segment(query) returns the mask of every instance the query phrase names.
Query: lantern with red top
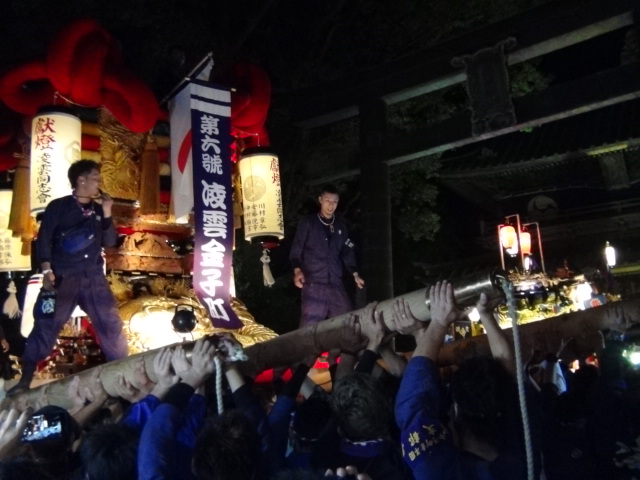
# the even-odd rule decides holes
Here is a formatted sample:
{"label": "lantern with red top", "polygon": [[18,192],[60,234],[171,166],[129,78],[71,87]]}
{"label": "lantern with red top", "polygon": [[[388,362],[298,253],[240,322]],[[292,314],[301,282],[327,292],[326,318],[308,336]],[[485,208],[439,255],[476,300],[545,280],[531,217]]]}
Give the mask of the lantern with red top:
{"label": "lantern with red top", "polygon": [[[536,268],[540,268],[542,272],[546,272],[539,226],[538,222],[524,223],[520,223],[520,218],[518,214],[506,216],[504,224],[498,225],[499,246],[500,250],[502,268],[506,270],[505,259],[505,252],[512,258],[519,258],[517,265],[525,273],[529,273]],[[540,264],[538,267],[532,255],[534,240],[536,244],[536,251],[539,256]],[[532,236],[532,231],[535,231],[535,236]]]}
{"label": "lantern with red top", "polygon": [[242,185],[242,193],[244,216],[244,229],[245,239],[252,243],[259,243],[263,249],[262,257],[264,282],[265,286],[270,286],[275,283],[268,265],[270,261],[269,250],[278,246],[280,241],[284,236],[284,227],[282,201],[278,156],[269,149],[256,147],[244,150],[238,163]]}

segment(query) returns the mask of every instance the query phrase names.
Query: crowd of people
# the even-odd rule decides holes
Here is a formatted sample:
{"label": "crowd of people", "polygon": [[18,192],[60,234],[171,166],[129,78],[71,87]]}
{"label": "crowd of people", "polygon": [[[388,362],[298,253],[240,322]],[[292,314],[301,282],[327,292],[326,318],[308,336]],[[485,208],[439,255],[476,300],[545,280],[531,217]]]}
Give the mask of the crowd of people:
{"label": "crowd of people", "polygon": [[[374,303],[344,320],[343,330],[363,348],[359,351],[329,352],[332,359],[330,392],[312,383],[308,374],[320,352],[313,352],[293,366],[289,381],[279,379],[267,387],[259,386],[243,374],[233,338],[197,340],[189,355],[181,345],[159,349],[153,360],[153,376],[138,360],[132,380],[120,375],[116,383],[117,396],[108,395],[102,385],[100,370],[69,383],[69,393],[77,405],[69,410],[47,404],[45,388],[37,405],[27,405],[25,392],[18,393],[0,414],[0,479],[235,479],[312,479],[316,478],[403,479],[639,479],[637,374],[623,356],[621,343],[608,340],[596,354],[597,362],[584,356],[576,372],[566,368],[572,358],[570,347],[554,351],[536,351],[523,367],[528,374],[525,387],[528,421],[526,435],[518,399],[513,348],[494,317],[494,306],[482,294],[476,305],[491,348],[491,358],[471,358],[453,369],[441,370],[436,360],[453,323],[465,314],[456,305],[451,284],[443,281],[430,288],[431,322],[419,322],[401,297],[394,302],[392,318],[384,318]],[[414,337],[415,347],[409,360],[390,349],[390,339],[397,333]],[[216,381],[219,367],[224,381]]]}

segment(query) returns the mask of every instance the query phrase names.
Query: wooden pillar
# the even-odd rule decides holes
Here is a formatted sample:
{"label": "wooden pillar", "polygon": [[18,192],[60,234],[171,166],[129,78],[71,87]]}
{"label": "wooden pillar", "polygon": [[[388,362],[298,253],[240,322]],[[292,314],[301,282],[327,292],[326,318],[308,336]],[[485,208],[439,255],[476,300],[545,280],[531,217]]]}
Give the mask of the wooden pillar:
{"label": "wooden pillar", "polygon": [[386,115],[386,105],[382,99],[372,98],[360,104],[360,149],[362,228],[362,275],[366,282],[366,293],[367,301],[393,298],[392,236],[391,231],[391,211],[389,167],[379,154],[386,139],[387,120]]}

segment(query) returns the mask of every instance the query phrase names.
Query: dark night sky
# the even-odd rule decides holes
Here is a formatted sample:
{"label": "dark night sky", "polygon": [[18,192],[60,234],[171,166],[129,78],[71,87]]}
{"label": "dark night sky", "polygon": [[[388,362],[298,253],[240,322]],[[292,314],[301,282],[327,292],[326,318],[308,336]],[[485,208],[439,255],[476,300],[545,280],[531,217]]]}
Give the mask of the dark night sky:
{"label": "dark night sky", "polygon": [[[48,44],[58,31],[76,18],[95,17],[114,35],[122,49],[126,64],[145,80],[161,99],[209,50],[213,50],[217,66],[223,65],[230,55],[236,60],[251,60],[266,68],[271,75],[275,91],[285,91],[295,85],[324,78],[328,75],[343,75],[370,62],[408,53],[409,49],[393,44],[393,35],[385,39],[376,28],[376,23],[385,20],[390,31],[412,28],[405,17],[396,17],[393,9],[382,2],[359,0],[336,2],[309,1],[305,10],[291,0],[272,1],[264,0],[235,1],[167,0],[113,0],[109,2],[90,0],[44,1],[5,0],[6,7],[0,19],[0,31],[4,31],[4,41],[0,43],[0,73],[25,61],[45,57]],[[539,65],[544,72],[554,76],[554,82],[561,82],[618,64],[624,32],[618,31],[589,42],[547,55]],[[463,229],[477,232],[480,215],[469,205],[471,220]],[[419,48],[421,27],[417,19],[414,28],[413,48]],[[321,45],[325,50],[313,50],[319,41],[330,37],[332,41]],[[426,10],[432,6],[418,3],[416,9]],[[316,54],[317,62],[304,56],[310,52]],[[464,204],[450,201],[459,210],[464,210]],[[182,52],[184,62],[180,62],[176,52]],[[341,10],[331,11],[334,5],[342,5]],[[453,10],[459,4],[453,1],[449,3]]]}

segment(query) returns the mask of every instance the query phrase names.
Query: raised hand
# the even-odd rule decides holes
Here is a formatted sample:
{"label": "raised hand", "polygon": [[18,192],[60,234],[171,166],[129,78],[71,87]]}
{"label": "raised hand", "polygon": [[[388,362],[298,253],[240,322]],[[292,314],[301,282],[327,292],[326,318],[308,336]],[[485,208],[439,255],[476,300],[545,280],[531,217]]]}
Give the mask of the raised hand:
{"label": "raised hand", "polygon": [[141,358],[134,363],[134,367],[133,374],[131,382],[143,395],[149,394],[153,389],[155,385],[154,382],[152,382],[147,373],[144,359]]}
{"label": "raised hand", "polygon": [[104,403],[108,399],[108,395],[103,385],[100,377],[102,372],[102,365],[94,370],[91,376],[89,376],[86,383],[83,388],[84,388],[84,396],[87,401],[92,402]]}
{"label": "raised hand", "polygon": [[81,409],[84,405],[85,399],[81,391],[80,380],[80,376],[74,376],[68,386],[67,390],[67,394],[72,403],[72,405],[68,410],[71,415],[72,415]]}
{"label": "raised hand", "polygon": [[367,341],[362,334],[362,326],[356,315],[352,314],[351,315],[343,317],[341,329],[341,346],[343,347],[343,351],[356,352],[360,350],[366,346]]}
{"label": "raised hand", "polygon": [[395,331],[402,334],[415,336],[424,333],[427,325],[426,323],[419,320],[413,315],[409,306],[403,297],[395,299],[392,306],[392,321]]}
{"label": "raised hand", "polygon": [[144,396],[130,381],[125,378],[124,374],[117,374],[117,379],[114,385],[114,388],[117,394],[122,398],[132,403],[139,401]]}
{"label": "raised hand", "polygon": [[376,312],[376,308],[379,302],[370,302],[363,310],[363,312],[359,319],[362,334],[368,339],[368,343],[367,348],[372,350],[377,351],[385,336],[386,332],[385,325],[380,312]]}
{"label": "raised hand", "polygon": [[325,472],[325,477],[330,477],[341,479],[367,480],[371,480],[371,478],[368,474],[362,473],[358,473],[357,467],[351,466],[345,467],[338,467],[334,474],[333,470],[329,469]]}
{"label": "raised hand", "polygon": [[33,413],[32,409],[28,408],[21,412],[15,408],[11,408],[0,412],[0,459],[4,459],[11,455],[17,446],[29,419]]}
{"label": "raised hand", "polygon": [[207,378],[215,371],[214,357],[216,352],[213,343],[203,338],[195,342],[191,355],[191,362],[187,359],[186,353],[180,344],[174,351],[172,359],[172,363],[175,373],[179,375],[183,382],[191,386],[195,389],[202,385]]}
{"label": "raised hand", "polygon": [[461,313],[456,304],[453,292],[453,286],[445,280],[430,287],[429,295],[431,314],[431,321],[446,328],[456,320],[460,318]]}
{"label": "raised hand", "polygon": [[157,382],[151,392],[151,394],[160,399],[162,399],[173,385],[180,381],[180,377],[172,370],[172,361],[173,351],[168,347],[163,347],[154,358],[153,363],[153,367]]}

